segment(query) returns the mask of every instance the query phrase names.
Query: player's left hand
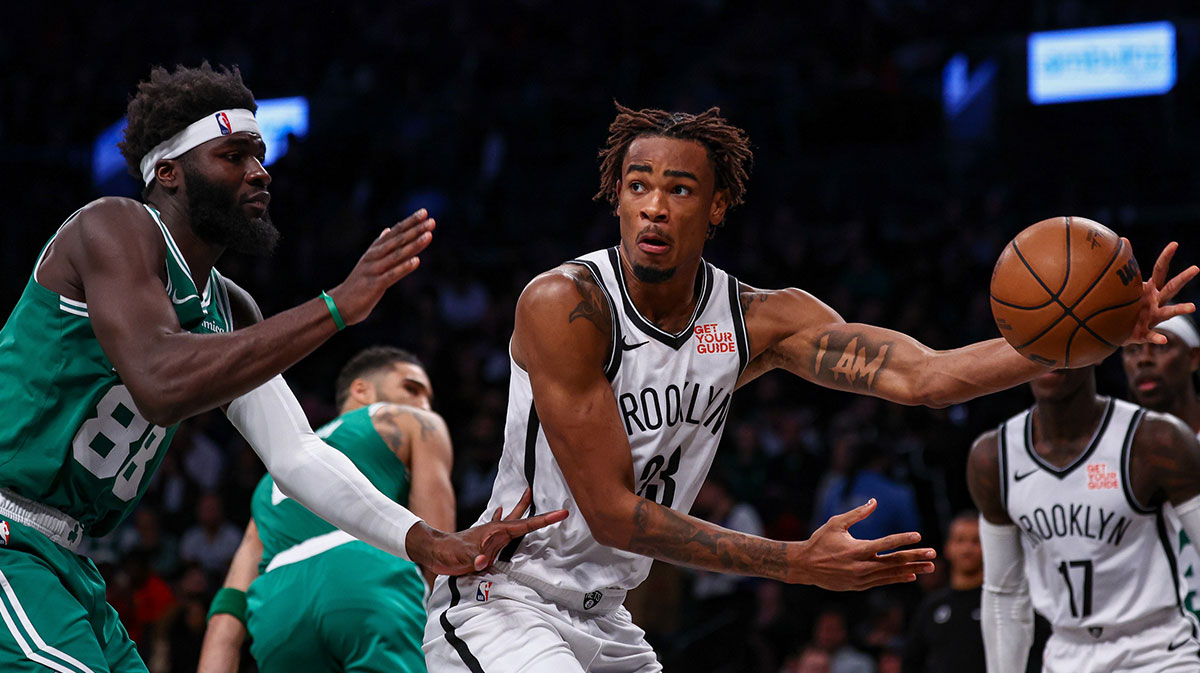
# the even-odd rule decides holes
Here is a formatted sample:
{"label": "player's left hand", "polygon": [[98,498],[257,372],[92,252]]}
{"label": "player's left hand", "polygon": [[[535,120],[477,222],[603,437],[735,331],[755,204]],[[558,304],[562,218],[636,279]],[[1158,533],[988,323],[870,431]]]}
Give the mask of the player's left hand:
{"label": "player's left hand", "polygon": [[504,517],[502,507],[496,510],[491,521],[457,533],[444,533],[421,524],[411,527],[406,544],[411,559],[432,572],[445,575],[458,575],[482,571],[492,565],[499,554],[509,542],[528,533],[564,520],[568,514],[567,510],[558,510],[527,518],[521,518],[528,509],[532,499],[532,490],[527,488],[521,499],[508,515]]}
{"label": "player's left hand", "polygon": [[[1143,282],[1143,305],[1134,329],[1126,344],[1149,342],[1159,344],[1167,344],[1167,336],[1152,329],[1160,323],[1174,316],[1195,312],[1194,303],[1168,304],[1184,286],[1200,273],[1200,268],[1193,264],[1167,282],[1166,280],[1171,260],[1178,247],[1177,242],[1171,242],[1161,252],[1154,266],[1151,277]],[[1128,239],[1123,239],[1128,246]]]}

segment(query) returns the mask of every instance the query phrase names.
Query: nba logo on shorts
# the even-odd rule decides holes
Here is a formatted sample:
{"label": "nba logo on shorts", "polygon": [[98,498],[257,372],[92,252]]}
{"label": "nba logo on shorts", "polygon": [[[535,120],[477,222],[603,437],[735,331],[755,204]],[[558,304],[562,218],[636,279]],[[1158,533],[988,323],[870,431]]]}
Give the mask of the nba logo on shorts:
{"label": "nba logo on shorts", "polygon": [[215,116],[221,135],[228,135],[232,132],[230,123],[225,112],[218,112]]}
{"label": "nba logo on shorts", "polygon": [[485,602],[489,599],[490,590],[493,584],[493,581],[481,581],[477,587],[476,600],[480,602]]}
{"label": "nba logo on shorts", "polygon": [[587,593],[584,595],[583,610],[589,610],[594,607],[599,603],[603,596],[602,592],[598,590]]}
{"label": "nba logo on shorts", "polygon": [[7,545],[9,541],[10,535],[10,529],[9,525],[7,521],[0,521],[0,544]]}

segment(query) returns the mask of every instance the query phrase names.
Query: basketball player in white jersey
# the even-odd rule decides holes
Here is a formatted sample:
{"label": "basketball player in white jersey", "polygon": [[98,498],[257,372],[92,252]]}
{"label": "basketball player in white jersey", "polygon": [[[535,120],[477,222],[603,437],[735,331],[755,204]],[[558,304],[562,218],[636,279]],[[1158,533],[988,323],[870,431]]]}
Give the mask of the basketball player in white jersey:
{"label": "basketball player in white jersey", "polygon": [[1033,609],[1045,616],[1054,629],[1043,656],[1043,670],[1049,673],[1107,672],[1146,673],[1200,671],[1200,645],[1195,618],[1183,608],[1183,585],[1174,542],[1179,534],[1164,508],[1172,504],[1189,536],[1200,537],[1200,444],[1180,419],[1097,394],[1093,369],[1087,368],[1046,373],[1030,383],[1037,404],[975,440],[968,463],[968,486],[981,513],[980,532],[984,561],[982,624],[989,673],[1024,670],[1032,637]]}
{"label": "basketball player in white jersey", "polygon": [[[653,559],[696,568],[848,590],[906,581],[932,569],[933,550],[915,549],[879,554],[920,540],[915,532],[876,540],[855,540],[846,529],[869,514],[874,502],[833,518],[805,541],[781,542],[735,532],[687,515],[718,445],[734,388],[779,367],[818,384],[910,404],[944,405],[1016,385],[1043,371],[998,339],[953,351],[935,352],[904,335],[871,326],[846,324],[833,310],[802,290],[759,291],[702,260],[705,242],[744,195],[750,151],[744,132],[728,124],[715,108],[699,115],[619,108],[601,161],[601,194],[613,204],[620,221],[620,245],[583,256],[535,278],[519,299],[510,353],[512,360],[506,440],[489,509],[533,487],[533,512],[562,507],[572,512],[562,525],[527,535],[503,551],[494,571],[436,582],[430,598],[424,647],[430,671],[644,672],[661,670],[652,650],[621,604],[625,594],[645,578]],[[1158,294],[1173,294],[1195,271],[1164,285],[1169,248],[1156,281],[1147,283],[1148,302],[1138,335],[1150,339],[1149,327],[1165,317]],[[541,226],[563,226],[548,212]]]}
{"label": "basketball player in white jersey", "polygon": [[[1154,411],[1172,414],[1180,419],[1200,438],[1200,396],[1197,392],[1196,373],[1200,366],[1200,334],[1190,316],[1176,316],[1158,325],[1155,330],[1167,335],[1168,341],[1164,344],[1132,344],[1122,349],[1122,362],[1129,386],[1130,397],[1136,403]],[[1185,608],[1200,617],[1200,554],[1195,544],[1199,542],[1184,533],[1179,536],[1176,548],[1186,584]],[[1168,508],[1168,516],[1174,519],[1177,529],[1179,524],[1173,508]]]}

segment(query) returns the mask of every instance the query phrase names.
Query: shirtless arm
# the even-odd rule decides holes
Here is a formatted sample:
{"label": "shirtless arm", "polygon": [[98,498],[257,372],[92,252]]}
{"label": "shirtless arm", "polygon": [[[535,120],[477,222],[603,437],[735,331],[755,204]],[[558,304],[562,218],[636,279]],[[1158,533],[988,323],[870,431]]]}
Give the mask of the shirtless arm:
{"label": "shirtless arm", "polygon": [[[899,332],[863,324],[847,323],[831,308],[801,289],[759,290],[742,284],[739,289],[746,322],[752,361],[739,381],[740,386],[768,371],[781,368],[817,384],[836,389],[867,394],[903,404],[943,407],[1018,385],[1048,370],[1015,352],[1001,337],[946,351],[936,351]],[[1145,304],[1130,342],[1145,341],[1165,342],[1165,336],[1152,331],[1153,326],[1172,316],[1193,311],[1193,304],[1165,305],[1199,270],[1193,265],[1169,281],[1165,278],[1176,246],[1173,242],[1160,255],[1151,278],[1144,282]]]}
{"label": "shirtless arm", "polygon": [[[451,480],[453,457],[452,446],[447,426],[441,416],[435,413],[411,407],[389,404],[378,409],[372,416],[372,421],[379,435],[397,457],[408,468],[411,479],[408,501],[409,509],[432,527],[441,530],[453,530],[455,526],[455,496]],[[427,581],[432,583],[433,571],[423,568]]]}
{"label": "shirtless arm", "polygon": [[1174,505],[1186,532],[1195,545],[1200,538],[1200,442],[1184,422],[1172,415],[1147,412],[1137,430],[1131,447],[1130,480],[1136,499],[1147,507],[1155,507],[1164,502]]}
{"label": "shirtless arm", "polygon": [[[50,289],[86,302],[95,335],[146,420],[164,426],[221,405],[254,388],[303,358],[337,331],[323,300],[316,298],[269,319],[227,334],[199,335],[183,330],[163,289],[164,239],[142,204],[126,199],[103,199],[88,206],[57,236],[38,276]],[[430,242],[434,223],[422,210],[377,237],[344,282],[330,291],[347,325],[364,320],[387,288],[417,268],[417,255]]]}
{"label": "shirtless arm", "polygon": [[[197,673],[235,673],[239,668],[241,647],[247,633],[244,621],[230,614],[222,613],[210,617],[204,636]],[[250,585],[258,576],[258,566],[262,558],[263,548],[253,518],[247,526],[243,539],[232,560],[223,586],[243,592],[247,591]]]}
{"label": "shirtless arm", "polygon": [[766,577],[794,583],[810,583],[833,589],[856,589],[914,579],[916,573],[931,571],[932,549],[908,550],[880,556],[876,553],[918,541],[918,534],[901,534],[878,540],[854,540],[845,529],[874,509],[872,503],[832,519],[805,542],[781,542],[732,531],[664,507],[634,493],[632,458],[611,386],[601,368],[612,335],[607,305],[590,274],[584,269],[565,266],[537,277],[519,299],[512,348],[515,361],[529,374],[538,418],[555,458],[594,537],[600,543],[679,565],[722,572]]}
{"label": "shirtless arm", "polygon": [[988,673],[1006,673],[1025,670],[1033,635],[1033,612],[1023,568],[1023,554],[1019,540],[1019,532],[1005,509],[1001,493],[1001,481],[1005,478],[1000,469],[998,432],[990,431],[977,439],[969,453],[967,480],[971,496],[980,514],[980,536],[984,565],[984,582],[981,599],[981,622]]}

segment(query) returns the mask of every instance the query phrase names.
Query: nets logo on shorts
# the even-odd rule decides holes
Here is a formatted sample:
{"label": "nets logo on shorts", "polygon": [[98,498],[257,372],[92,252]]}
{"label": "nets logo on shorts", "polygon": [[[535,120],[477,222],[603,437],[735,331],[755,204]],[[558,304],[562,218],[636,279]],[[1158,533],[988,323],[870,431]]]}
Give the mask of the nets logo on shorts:
{"label": "nets logo on shorts", "polygon": [[232,131],[230,122],[225,112],[218,112],[215,116],[217,122],[222,136],[229,135]]}
{"label": "nets logo on shorts", "polygon": [[481,581],[477,587],[476,600],[480,602],[486,602],[489,598],[490,594],[490,590],[493,584],[493,581]]}
{"label": "nets logo on shorts", "polygon": [[10,537],[10,529],[9,525],[7,521],[0,521],[0,544],[7,545],[9,541]]}
{"label": "nets logo on shorts", "polygon": [[583,610],[589,610],[594,607],[599,603],[603,596],[602,592],[598,590],[587,593],[584,595]]}

